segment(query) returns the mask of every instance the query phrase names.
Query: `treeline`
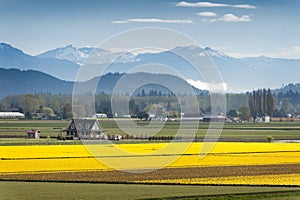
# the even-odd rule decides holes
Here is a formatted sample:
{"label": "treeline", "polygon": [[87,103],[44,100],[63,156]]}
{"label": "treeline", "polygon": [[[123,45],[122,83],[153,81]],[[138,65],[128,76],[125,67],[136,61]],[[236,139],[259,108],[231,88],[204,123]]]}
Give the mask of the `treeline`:
{"label": "treeline", "polygon": [[136,92],[138,93],[134,96],[146,97],[144,96],[174,96],[176,95],[172,92],[168,91],[163,92],[159,90],[160,91],[158,91],[154,89],[149,90],[148,93],[146,90],[145,92],[145,88],[144,90],[143,88],[141,92]]}
{"label": "treeline", "polygon": [[[46,93],[42,94],[37,94],[15,95],[4,97],[0,102],[0,111],[18,111],[24,113],[27,119],[35,118],[54,119],[68,119],[74,116],[76,117],[76,114],[73,109],[82,111],[82,116],[84,116],[86,109],[77,107],[82,105],[77,105],[72,109],[72,95],[53,95]],[[172,95],[166,95],[158,96],[159,93],[152,96],[134,96],[130,98],[129,105],[129,114],[128,112],[128,108],[124,110],[124,102],[128,100],[128,96],[114,96],[113,100],[111,95],[103,94],[95,95],[95,105],[94,105],[96,113],[105,113],[109,117],[121,117],[130,114],[131,116],[141,118],[147,117],[147,113],[152,109],[155,108],[157,112],[170,117],[179,117],[181,112],[180,104],[176,96]],[[233,94],[227,96],[227,106],[233,109],[237,109],[245,104],[247,100],[246,96],[242,94]],[[207,94],[203,96],[198,96],[200,112],[204,114],[211,111],[210,98]],[[185,112],[190,113],[196,112],[187,106],[194,103],[194,97],[185,96],[181,98],[181,106],[185,106]],[[114,101],[115,105],[122,105],[118,108],[112,111],[112,100]]]}
{"label": "treeline", "polygon": [[[255,117],[263,114],[267,114],[274,117],[284,117],[289,114],[294,115],[299,115],[300,111],[300,95],[298,92],[290,91],[283,93],[277,93],[275,96],[270,89],[261,89],[249,93],[237,94],[226,94],[226,101],[227,115],[235,117],[237,116],[244,120],[247,120],[251,117],[255,118]],[[153,108],[157,109],[157,113],[163,113],[170,117],[179,117],[181,112],[181,107],[193,103],[193,98],[188,96],[181,98],[181,105],[175,95],[161,95],[153,90],[150,97],[148,92],[142,92],[140,95],[132,96],[129,102],[129,111],[121,106],[116,110],[112,110],[112,96],[107,94],[99,94],[95,96],[95,111],[98,113],[104,113],[108,115],[108,117],[121,117],[129,114],[134,117],[145,118],[151,109]],[[72,107],[72,95],[52,95],[48,93],[43,94],[37,94],[15,95],[4,97],[0,102],[0,111],[18,111],[24,113],[27,118],[64,119],[72,118],[74,114]],[[210,95],[203,95],[197,97],[201,114],[209,113],[211,110]],[[116,105],[124,105],[124,101],[128,101],[128,96],[114,96],[113,100]],[[191,113],[196,112],[193,110],[186,110],[187,113]]]}
{"label": "treeline", "polygon": [[279,92],[276,96],[276,108],[273,115],[276,117],[286,116],[290,114],[293,115],[299,115],[300,113],[300,93],[297,91],[288,90],[287,92]]}
{"label": "treeline", "polygon": [[57,119],[67,119],[73,117],[72,110],[72,100],[70,95],[62,95],[40,94],[28,94],[24,95],[15,95],[4,97],[0,102],[0,111],[16,111],[21,112],[25,114],[25,118],[30,119],[34,118]]}
{"label": "treeline", "polygon": [[255,118],[264,115],[268,115],[272,117],[299,117],[300,113],[300,93],[297,91],[290,90],[283,92],[279,92],[275,94],[269,89],[259,89],[248,94],[248,105],[251,117],[255,120]]}
{"label": "treeline", "polygon": [[254,120],[255,122],[256,117],[260,117],[264,115],[273,116],[273,115],[275,108],[275,99],[270,89],[260,89],[258,90],[253,92],[249,94],[248,103],[250,111],[250,114],[251,116]]}

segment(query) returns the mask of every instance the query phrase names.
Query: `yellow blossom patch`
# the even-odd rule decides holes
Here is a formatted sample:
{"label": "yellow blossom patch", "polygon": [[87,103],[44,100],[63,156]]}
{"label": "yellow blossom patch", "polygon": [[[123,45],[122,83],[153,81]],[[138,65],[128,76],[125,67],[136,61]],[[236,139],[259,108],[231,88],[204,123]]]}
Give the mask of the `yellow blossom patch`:
{"label": "yellow blossom patch", "polygon": [[300,163],[300,144],[294,143],[266,143],[218,142],[214,147],[206,156],[200,158],[199,153],[203,143],[187,143],[179,142],[170,144],[166,143],[128,144],[108,144],[86,145],[68,145],[22,146],[0,146],[0,173],[16,173],[39,172],[66,171],[112,170],[117,169],[123,170],[154,169],[165,167],[198,167],[221,166],[258,165],[285,164],[295,164]]}
{"label": "yellow blossom patch", "polygon": [[282,174],[278,175],[269,175],[247,176],[236,176],[224,177],[202,178],[192,178],[178,179],[156,180],[135,181],[135,182],[140,183],[159,183],[180,184],[206,184],[227,185],[273,185],[296,186],[300,186],[300,174]]}

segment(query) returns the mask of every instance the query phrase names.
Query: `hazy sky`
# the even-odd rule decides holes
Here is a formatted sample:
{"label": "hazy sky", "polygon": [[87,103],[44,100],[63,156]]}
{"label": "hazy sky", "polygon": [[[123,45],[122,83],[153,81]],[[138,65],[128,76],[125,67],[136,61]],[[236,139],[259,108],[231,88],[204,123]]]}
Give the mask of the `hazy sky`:
{"label": "hazy sky", "polygon": [[234,0],[226,1],[222,0],[186,1],[158,0],[142,0],[136,1],[114,0],[107,1],[93,0],[86,1],[66,0],[53,0],[49,1],[35,0],[0,0],[0,42],[8,43],[33,55],[43,52],[47,50],[72,44],[76,47],[97,45],[107,38],[122,31],[144,27],[163,27],[179,31],[197,40],[201,46],[208,46],[234,56],[249,56],[264,55],[277,57],[300,58],[300,27],[299,23],[300,15],[300,0]]}

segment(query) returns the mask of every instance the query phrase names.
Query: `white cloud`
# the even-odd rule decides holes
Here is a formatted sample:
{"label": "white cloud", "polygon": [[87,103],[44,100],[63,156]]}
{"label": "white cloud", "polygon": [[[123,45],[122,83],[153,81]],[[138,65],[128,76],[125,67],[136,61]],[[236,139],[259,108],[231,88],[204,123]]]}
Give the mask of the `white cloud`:
{"label": "white cloud", "polygon": [[154,48],[108,48],[110,49],[106,49],[113,53],[121,53],[128,52],[134,55],[135,56],[140,55],[138,54],[151,53],[160,53],[166,51],[168,51],[168,49]]}
{"label": "white cloud", "polygon": [[262,55],[266,55],[262,53],[243,53],[237,52],[239,53],[235,52],[227,52],[225,53],[231,57],[238,58],[253,57],[258,57]]}
{"label": "white cloud", "polygon": [[247,53],[243,53],[237,52],[239,53],[233,52],[226,52],[227,55],[237,58],[252,57],[266,56],[272,58],[277,58],[296,59],[300,59],[300,46],[299,46],[295,45],[297,46],[287,47],[280,47],[276,48],[271,52],[263,52]]}
{"label": "white cloud", "polygon": [[116,21],[112,21],[113,24],[117,24],[134,23],[171,23],[186,24],[190,24],[195,23],[191,20],[174,20],[166,19],[150,18],[132,18],[134,19],[129,19]]}
{"label": "white cloud", "polygon": [[234,15],[230,13],[227,14],[226,13],[223,17],[219,18],[216,18],[208,21],[211,22],[221,21],[228,22],[250,22],[251,20],[250,16],[248,15],[244,15],[240,17]]}
{"label": "white cloud", "polygon": [[217,14],[214,12],[199,12],[201,13],[197,13],[197,15],[204,17],[217,17]]}
{"label": "white cloud", "polygon": [[240,8],[251,9],[255,9],[256,7],[251,5],[245,4],[241,4],[243,5],[233,5],[232,7],[236,8]]}
{"label": "white cloud", "polygon": [[191,85],[199,89],[204,90],[209,90],[211,92],[224,92],[228,91],[228,88],[227,83],[223,82],[217,83],[212,83],[204,82],[199,80],[187,79],[186,81]]}
{"label": "white cloud", "polygon": [[251,9],[255,9],[256,7],[252,5],[246,4],[237,5],[225,4],[218,3],[204,2],[199,2],[191,3],[183,1],[176,3],[177,8],[178,7],[231,7],[236,8]]}
{"label": "white cloud", "polygon": [[112,21],[113,24],[123,24],[128,23],[126,21],[122,21],[116,20],[117,21]]}
{"label": "white cloud", "polygon": [[295,46],[291,47],[281,47],[276,49],[279,51],[272,54],[269,55],[273,57],[290,58],[298,58],[299,60],[300,56],[300,46]]}

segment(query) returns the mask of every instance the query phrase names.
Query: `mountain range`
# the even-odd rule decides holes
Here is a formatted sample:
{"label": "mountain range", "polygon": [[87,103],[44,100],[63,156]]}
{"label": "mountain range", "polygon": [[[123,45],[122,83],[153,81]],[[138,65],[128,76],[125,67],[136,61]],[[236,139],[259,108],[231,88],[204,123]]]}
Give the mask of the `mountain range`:
{"label": "mountain range", "polygon": [[115,57],[120,57],[118,56],[122,55],[122,59],[119,58],[116,62],[119,63],[126,63],[134,61],[134,55],[128,52],[112,52],[108,50],[97,48],[89,47],[77,48],[71,45],[68,45],[68,46],[47,51],[36,56],[36,57],[41,58],[50,58],[62,60],[66,60],[74,63],[78,65],[82,65],[84,62],[91,54],[92,53],[97,56],[97,60],[102,63],[109,63],[113,61]]}
{"label": "mountain range", "polygon": [[40,58],[37,56],[33,56],[26,54],[22,51],[11,46],[10,44],[0,43],[0,68],[9,69],[13,68],[23,70],[33,70],[42,72],[64,80],[73,80],[80,66],[71,61],[63,59],[47,58]]}
{"label": "mountain range", "polygon": [[[78,48],[70,45],[45,52],[35,56],[29,55],[18,49],[4,43],[0,43],[0,68],[5,69],[10,69],[29,70],[28,73],[32,70],[41,72],[49,75],[53,78],[61,79],[65,84],[75,80],[79,69],[92,52],[97,55],[98,61],[105,65],[109,64],[117,57],[119,58],[111,64],[109,70],[105,73],[124,73],[137,66],[144,66],[149,63],[158,63],[165,66],[170,66],[180,74],[184,75],[185,78],[197,81],[198,77],[195,76],[195,72],[189,69],[188,63],[182,61],[176,58],[172,57],[173,52],[181,52],[200,58],[204,52],[208,55],[216,65],[224,82],[227,86],[229,92],[239,92],[261,88],[278,88],[283,84],[295,83],[299,82],[300,66],[300,59],[293,59],[273,58],[262,56],[258,57],[236,58],[232,57],[208,47],[202,49],[194,46],[182,47],[177,47],[171,50],[163,51],[162,52],[133,54],[126,51],[113,52],[108,50],[97,48],[88,47]],[[1,76],[1,81],[6,77]],[[9,78],[13,79],[12,73]]]}
{"label": "mountain range", "polygon": [[112,69],[108,72],[125,72],[132,68],[133,65],[137,66],[149,63],[158,63],[163,65],[170,66],[190,79],[196,79],[199,77],[194,77],[194,72],[185,71],[187,64],[173,57],[172,52],[179,52],[182,54],[187,54],[200,57],[204,50],[207,55],[209,55],[220,72],[222,78],[231,91],[242,91],[255,89],[264,87],[277,88],[283,84],[296,83],[300,81],[298,74],[300,73],[300,59],[272,58],[264,56],[254,57],[236,58],[232,57],[208,47],[202,48],[190,46],[188,47],[177,47],[169,51],[165,51],[157,53],[142,53],[135,56],[127,52],[121,52],[113,53],[107,50],[95,48],[77,48],[72,46],[68,46],[63,48],[59,48],[54,50],[48,51],[37,56],[43,58],[55,58],[67,60],[81,65],[92,51],[96,51],[98,56],[103,57],[103,63],[108,63],[113,60],[110,58],[115,58],[117,53],[123,57],[109,67]]}

